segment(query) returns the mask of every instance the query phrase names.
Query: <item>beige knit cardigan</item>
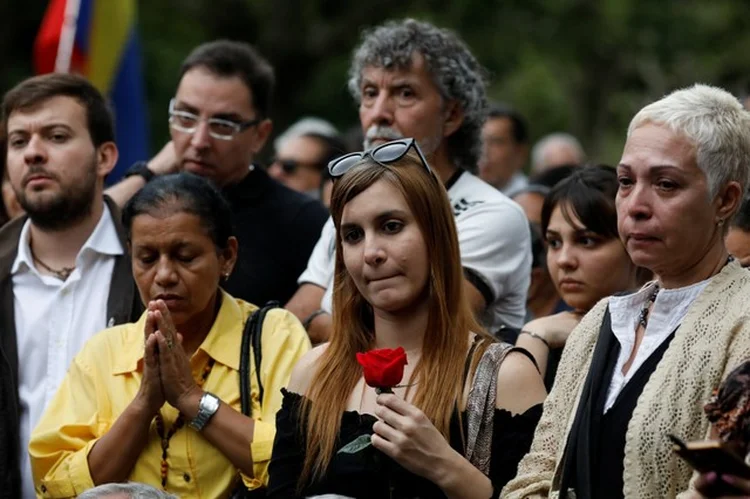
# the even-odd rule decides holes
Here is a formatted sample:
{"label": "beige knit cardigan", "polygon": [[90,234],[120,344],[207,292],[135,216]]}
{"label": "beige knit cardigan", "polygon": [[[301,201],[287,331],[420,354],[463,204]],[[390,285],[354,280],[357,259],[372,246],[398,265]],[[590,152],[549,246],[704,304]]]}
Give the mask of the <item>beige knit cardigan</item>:
{"label": "beige knit cardigan", "polygon": [[[688,465],[674,454],[667,434],[672,433],[687,441],[707,438],[709,425],[702,408],[712,391],[737,364],[750,357],[750,272],[734,261],[725,266],[710,282],[693,303],[656,369],[645,386],[635,408],[626,433],[624,468],[624,499],[675,498],[688,489],[692,473]],[[562,469],[561,460],[588,371],[608,300],[604,299],[589,312],[571,334],[564,350],[553,389],[544,403],[544,412],[537,428],[530,451],[519,464],[517,477],[506,485],[500,497],[511,499],[546,497],[558,498]]]}

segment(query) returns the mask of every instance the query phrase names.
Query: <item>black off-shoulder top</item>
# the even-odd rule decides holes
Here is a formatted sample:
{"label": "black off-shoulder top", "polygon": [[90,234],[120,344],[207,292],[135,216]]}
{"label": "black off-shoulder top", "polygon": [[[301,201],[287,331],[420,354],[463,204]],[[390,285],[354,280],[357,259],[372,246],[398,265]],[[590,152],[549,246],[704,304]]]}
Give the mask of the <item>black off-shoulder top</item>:
{"label": "black off-shoulder top", "polygon": [[[276,434],[271,461],[269,465],[269,484],[267,497],[272,499],[306,497],[327,494],[333,494],[359,499],[406,498],[413,499],[446,497],[440,488],[433,483],[408,471],[372,446],[353,454],[335,453],[328,470],[321,480],[306,484],[298,490],[298,481],[302,471],[306,443],[299,426],[307,423],[299,420],[302,396],[283,389],[283,404],[277,415]],[[497,491],[516,475],[518,462],[529,450],[535,429],[542,412],[542,403],[529,408],[525,413],[513,416],[508,411],[495,409],[490,478]],[[359,436],[373,433],[373,424],[378,420],[375,416],[346,410],[342,417],[336,448],[339,449]],[[463,455],[465,451],[461,436],[466,434],[466,418],[459,419],[456,411],[450,425],[450,445]],[[464,427],[462,433],[459,421],[463,421]]]}

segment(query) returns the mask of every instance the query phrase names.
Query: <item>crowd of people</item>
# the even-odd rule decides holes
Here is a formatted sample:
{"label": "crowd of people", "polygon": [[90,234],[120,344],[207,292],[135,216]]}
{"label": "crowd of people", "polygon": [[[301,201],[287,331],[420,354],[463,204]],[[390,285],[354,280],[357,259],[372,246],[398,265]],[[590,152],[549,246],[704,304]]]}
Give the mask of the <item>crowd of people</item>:
{"label": "crowd of people", "polygon": [[[750,496],[750,483],[718,461],[694,468],[673,451],[673,441],[718,441],[731,432],[717,431],[703,407],[736,368],[750,359],[750,316],[743,304],[750,293],[750,216],[750,115],[735,96],[706,84],[679,89],[645,106],[632,118],[618,164],[589,164],[580,142],[565,132],[552,133],[531,145],[529,126],[518,110],[486,100],[486,71],[455,32],[409,18],[366,29],[345,80],[359,111],[359,127],[344,134],[319,117],[304,117],[276,138],[268,166],[257,160],[273,133],[273,67],[247,43],[223,40],[204,43],[187,55],[177,76],[174,98],[165,105],[171,139],[152,159],[131,165],[122,181],[104,186],[119,156],[106,98],[79,75],[55,74],[27,78],[5,94],[2,103],[2,217],[0,247],[0,498],[250,498],[333,497],[366,498],[690,498]],[[397,380],[380,385],[363,372],[362,354],[384,357],[384,371],[399,363]],[[730,442],[739,462],[750,455],[749,441]]]}

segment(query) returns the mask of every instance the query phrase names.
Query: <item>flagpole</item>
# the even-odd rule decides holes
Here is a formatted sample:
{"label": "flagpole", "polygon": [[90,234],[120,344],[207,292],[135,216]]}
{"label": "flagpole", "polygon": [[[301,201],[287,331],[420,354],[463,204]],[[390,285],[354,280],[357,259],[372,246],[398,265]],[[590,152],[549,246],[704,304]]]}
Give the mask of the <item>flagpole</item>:
{"label": "flagpole", "polygon": [[80,8],[81,0],[67,0],[65,8],[64,16],[56,58],[55,65],[55,72],[68,73],[70,70],[76,35],[77,24]]}

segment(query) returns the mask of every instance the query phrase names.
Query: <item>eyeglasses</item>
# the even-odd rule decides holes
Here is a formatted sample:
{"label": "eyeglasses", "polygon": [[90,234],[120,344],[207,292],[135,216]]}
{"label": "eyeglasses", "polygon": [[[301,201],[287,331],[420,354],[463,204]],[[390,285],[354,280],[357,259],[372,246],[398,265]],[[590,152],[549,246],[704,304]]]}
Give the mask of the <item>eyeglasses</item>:
{"label": "eyeglasses", "polygon": [[331,177],[336,178],[343,175],[354,166],[364,159],[369,157],[378,164],[385,166],[388,164],[396,162],[405,156],[410,148],[414,147],[424,168],[434,177],[435,177],[415,139],[409,138],[387,142],[367,151],[349,153],[334,160],[329,163],[328,168]]}
{"label": "eyeglasses", "polygon": [[259,118],[243,122],[237,122],[229,120],[217,118],[211,118],[205,119],[187,111],[175,110],[175,99],[171,99],[169,106],[169,122],[172,128],[178,131],[190,134],[195,132],[200,122],[204,120],[208,123],[208,130],[211,137],[221,140],[232,140],[238,134],[251,127],[260,123],[263,119]]}

